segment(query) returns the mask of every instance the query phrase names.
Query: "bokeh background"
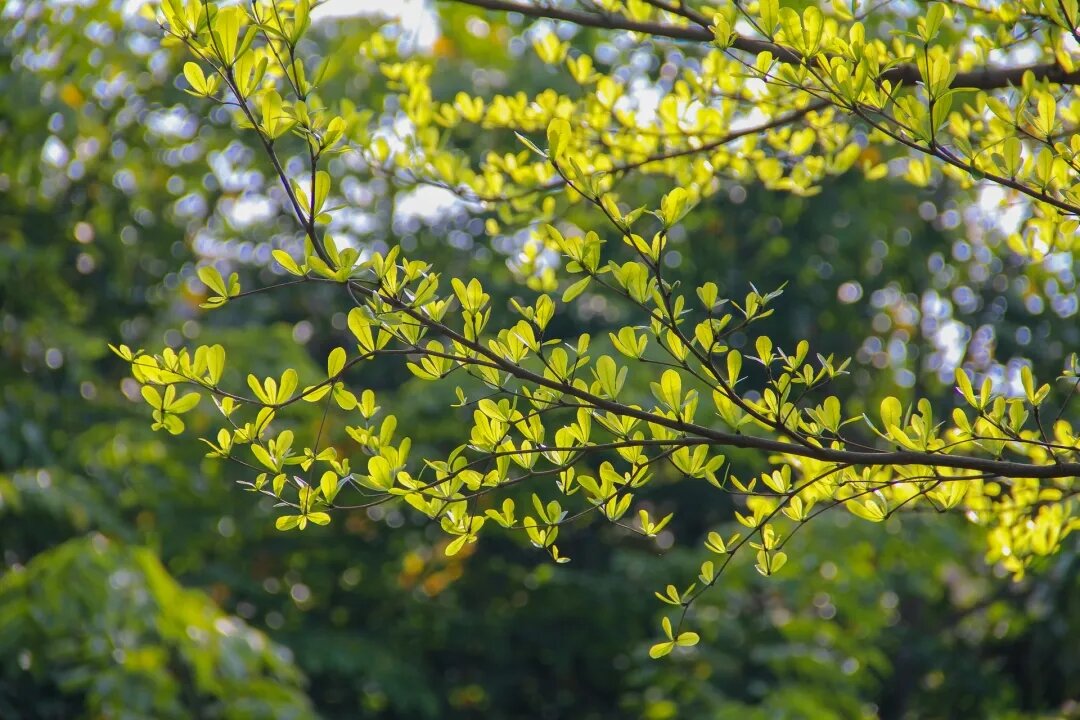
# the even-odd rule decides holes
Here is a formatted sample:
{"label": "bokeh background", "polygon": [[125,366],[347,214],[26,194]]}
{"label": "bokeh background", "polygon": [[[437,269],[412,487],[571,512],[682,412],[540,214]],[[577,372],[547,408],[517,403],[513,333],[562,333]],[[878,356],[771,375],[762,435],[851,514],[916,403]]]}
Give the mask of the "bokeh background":
{"label": "bokeh background", "polygon": [[[696,573],[701,536],[730,519],[731,508],[692,483],[671,484],[663,502],[681,511],[674,531],[648,543],[598,525],[583,527],[565,541],[574,562],[557,568],[513,538],[491,539],[446,559],[439,532],[394,507],[343,515],[328,527],[284,535],[273,530],[273,511],[237,486],[234,468],[203,458],[206,449],[189,436],[172,441],[150,431],[146,408],[107,342],[150,348],[222,341],[257,373],[286,365],[311,369],[340,338],[345,319],[337,298],[310,291],[260,295],[211,316],[201,310],[195,262],[211,260],[256,284],[277,278],[269,253],[296,240],[256,148],[219,112],[182,92],[181,53],[160,48],[158,27],[138,17],[132,2],[11,0],[0,2],[0,693],[2,718],[953,718],[1080,717],[1080,567],[1074,543],[1016,583],[984,562],[982,538],[961,518],[908,515],[875,527],[834,512],[800,536],[797,561],[769,581],[739,563],[696,613],[701,645],[657,663],[646,656],[662,608],[651,591]],[[916,392],[948,402],[952,370],[959,362],[1008,384],[1024,363],[1051,375],[1080,343],[1073,259],[1056,257],[1038,267],[1023,266],[1001,246],[1002,220],[983,212],[979,196],[842,177],[808,200],[735,185],[709,198],[684,223],[668,262],[684,282],[718,281],[725,293],[789,284],[770,325],[775,337],[804,337],[855,359],[847,391],[874,408],[884,394]],[[436,93],[540,91],[568,80],[530,54],[527,23],[442,4],[334,1],[318,15],[308,50],[341,58],[329,84],[391,125],[397,112],[393,93],[362,64],[357,47],[376,32],[434,60]],[[482,275],[498,306],[522,288],[514,260],[524,237],[508,228],[496,239],[485,235],[485,212],[438,191],[374,179],[357,166],[342,185],[351,205],[338,235],[370,249],[399,243],[451,275]],[[444,411],[452,389],[418,385],[401,367],[386,363],[363,377],[415,438],[415,457],[455,445],[458,423]],[[649,78],[676,48],[648,48],[582,30],[572,41]],[[604,337],[628,312],[609,298],[595,297],[560,328]],[[454,140],[470,151],[516,147],[516,139],[462,133]],[[660,179],[631,178],[623,190],[654,199],[665,189]],[[388,5],[400,23],[371,13]]]}

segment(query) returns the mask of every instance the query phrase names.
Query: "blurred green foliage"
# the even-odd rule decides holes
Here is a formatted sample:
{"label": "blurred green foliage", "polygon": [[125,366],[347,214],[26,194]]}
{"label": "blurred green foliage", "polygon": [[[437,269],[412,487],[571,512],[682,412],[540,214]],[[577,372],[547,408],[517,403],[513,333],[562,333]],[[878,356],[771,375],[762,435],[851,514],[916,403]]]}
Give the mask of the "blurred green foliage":
{"label": "blurred green foliage", "polygon": [[300,687],[301,677],[286,649],[271,644],[265,635],[228,616],[201,592],[182,589],[148,549],[123,547],[95,533],[84,539],[70,540],[35,557],[24,571],[6,574],[0,584],[0,645],[20,650],[5,655],[0,709],[6,717],[74,717],[82,715],[123,718],[304,718],[313,715],[310,704]]}
{"label": "blurred green foliage", "polygon": [[[886,533],[836,517],[801,537],[800,565],[767,582],[738,566],[697,612],[703,643],[658,664],[646,656],[658,609],[646,591],[693,572],[699,558],[602,527],[567,539],[574,564],[553,568],[508,539],[445,559],[438,534],[393,508],[354,512],[326,529],[286,535],[274,532],[270,507],[251,504],[222,464],[200,461],[202,446],[165,444],[150,432],[121,365],[106,356],[106,343],[228,339],[257,373],[259,362],[305,366],[339,341],[344,319],[324,310],[336,297],[278,292],[203,318],[193,262],[207,256],[263,280],[273,277],[269,250],[295,243],[253,149],[240,144],[222,116],[200,123],[172,82],[182,58],[158,47],[156,31],[105,0],[56,5],[13,0],[0,9],[0,521],[0,716],[15,718],[139,717],[648,718],[1056,717],[1076,712],[1080,686],[1080,571],[1075,552],[1063,552],[1018,584],[1000,577],[982,561],[979,538],[962,523],[893,518]],[[811,201],[740,187],[689,217],[685,237],[673,240],[673,271],[695,285],[707,277],[736,293],[749,278],[765,289],[789,282],[788,296],[773,321],[857,358],[852,384],[868,404],[918,383],[923,393],[943,393],[940,330],[950,325],[970,360],[1005,373],[1018,357],[1051,368],[1078,339],[1074,315],[1024,312],[1024,301],[1048,279],[997,257],[978,257],[951,216],[966,202],[948,192],[862,186],[842,178]],[[349,189],[362,209],[341,232],[372,248],[394,242],[423,246],[426,258],[489,278],[485,286],[505,305],[518,289],[512,231],[495,248],[483,243],[483,215],[461,206],[426,214],[409,210],[434,199],[354,169]],[[507,63],[505,46],[524,26],[498,24],[479,34],[466,9],[440,6],[439,92],[476,86],[536,90],[551,83],[550,69],[529,59]],[[421,428],[419,454],[445,447],[457,429],[432,393],[397,367],[374,366],[369,385],[393,401],[401,424]],[[341,61],[334,82],[391,122],[395,112],[374,80],[352,70],[357,45],[376,25],[352,18],[316,26],[321,43]],[[731,513],[688,484],[670,485],[657,504],[682,507],[681,541],[696,542]],[[596,302],[580,326],[603,338],[626,308]],[[477,137],[472,151],[517,147],[514,137]],[[838,288],[860,282],[860,302],[836,303]],[[630,180],[644,197],[661,192],[647,180]]]}

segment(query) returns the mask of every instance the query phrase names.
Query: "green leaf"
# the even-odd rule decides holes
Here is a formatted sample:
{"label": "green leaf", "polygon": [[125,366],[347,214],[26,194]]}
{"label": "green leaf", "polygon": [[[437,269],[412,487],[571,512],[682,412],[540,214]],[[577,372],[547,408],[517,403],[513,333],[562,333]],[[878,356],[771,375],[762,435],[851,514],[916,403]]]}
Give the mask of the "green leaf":
{"label": "green leaf", "polygon": [[161,409],[163,406],[161,395],[155,388],[147,385],[144,385],[141,389],[141,394],[148,404],[157,409]]}
{"label": "green leaf", "polygon": [[210,347],[207,353],[207,378],[212,386],[216,386],[220,381],[223,373],[226,356],[225,348],[220,343]]}
{"label": "green leaf", "polygon": [[902,407],[900,401],[891,395],[882,400],[880,407],[880,415],[883,424],[887,432],[892,427],[900,427],[902,418]]}
{"label": "green leaf", "polygon": [[461,535],[447,545],[444,551],[445,555],[449,557],[457,554],[462,548],[468,540],[468,535]]}
{"label": "green leaf", "polygon": [[546,158],[547,154],[545,153],[529,139],[520,133],[515,131],[515,135],[519,141],[536,154]]}
{"label": "green leaf", "polygon": [[669,368],[662,374],[660,383],[651,383],[654,395],[658,400],[672,410],[678,411],[682,405],[681,382],[681,377],[677,371]]}
{"label": "green leaf", "polygon": [[712,552],[718,554],[726,554],[728,551],[725,543],[722,537],[719,533],[712,531],[709,534],[705,543],[706,548]]}
{"label": "green leaf", "polygon": [[197,275],[204,284],[220,296],[227,297],[228,293],[225,282],[220,273],[215,267],[208,265],[203,265],[197,271]]}
{"label": "green leaf", "polygon": [[320,480],[320,489],[327,503],[332,503],[338,492],[340,480],[335,472],[329,470],[324,472]]}
{"label": "green leaf", "polygon": [[331,186],[331,179],[329,173],[321,170],[316,173],[313,191],[314,210],[313,215],[318,215],[323,207],[328,196]]}
{"label": "green leaf", "polygon": [[296,276],[304,276],[304,272],[299,266],[289,253],[281,249],[275,249],[272,253],[273,258],[289,273]]}
{"label": "green leaf", "polygon": [[196,391],[185,395],[171,403],[167,409],[170,412],[180,414],[190,411],[199,403],[201,396]]}
{"label": "green leaf", "polygon": [[207,81],[201,66],[194,62],[185,62],[183,69],[183,73],[188,82],[196,93],[202,95],[207,94]]}
{"label": "green leaf", "polygon": [[688,192],[682,187],[676,187],[663,197],[661,204],[661,218],[666,227],[670,227],[680,220],[684,216],[689,198]]}
{"label": "green leaf", "polygon": [[649,656],[653,659],[658,659],[669,654],[677,644],[673,641],[667,641],[655,644],[649,649]]}
{"label": "green leaf", "polygon": [[330,515],[324,512],[313,512],[306,515],[307,519],[313,523],[322,526],[329,524],[331,520]]}
{"label": "green leaf", "polygon": [[327,374],[329,378],[333,378],[339,375],[344,367],[346,362],[346,353],[343,348],[337,347],[329,353],[327,364]]}
{"label": "green leaf", "polygon": [[676,640],[676,644],[681,647],[689,647],[698,644],[700,638],[697,633],[688,631],[680,633]]}
{"label": "green leaf", "polygon": [[294,515],[289,515],[287,516],[279,516],[275,522],[275,528],[280,531],[285,531],[293,529],[297,527],[300,520],[300,516]]}
{"label": "green leaf", "polygon": [[547,136],[549,147],[550,157],[555,160],[560,159],[564,154],[570,140],[571,132],[570,124],[567,120],[560,118],[555,118],[549,124],[547,130]]}
{"label": "green leaf", "polygon": [[592,280],[591,276],[586,276],[569,286],[564,292],[562,296],[562,300],[564,303],[568,303],[572,301],[582,293],[588,287]]}
{"label": "green leaf", "polygon": [[251,449],[257,460],[263,465],[269,469],[275,471],[279,469],[277,464],[268,451],[263,446],[256,444],[252,444]]}

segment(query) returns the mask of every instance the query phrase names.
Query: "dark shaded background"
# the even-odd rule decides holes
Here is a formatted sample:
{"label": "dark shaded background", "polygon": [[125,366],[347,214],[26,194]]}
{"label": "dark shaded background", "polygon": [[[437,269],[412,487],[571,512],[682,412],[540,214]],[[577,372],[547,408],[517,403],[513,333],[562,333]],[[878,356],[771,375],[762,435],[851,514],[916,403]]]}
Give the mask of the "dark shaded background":
{"label": "dark shaded background", "polygon": [[[659,507],[680,509],[671,551],[600,525],[582,527],[564,542],[575,562],[555,568],[516,540],[494,538],[445,559],[439,533],[398,509],[358,512],[304,533],[277,534],[270,509],[236,486],[233,468],[201,458],[205,449],[189,436],[171,442],[156,434],[107,342],[151,347],[223,341],[256,372],[285,364],[310,370],[341,337],[340,298],[309,291],[262,295],[207,317],[200,309],[193,261],[208,256],[241,272],[249,285],[273,280],[268,251],[296,240],[276,206],[259,155],[213,111],[177,88],[181,56],[158,48],[156,27],[119,14],[115,3],[98,0],[75,6],[9,1],[0,12],[0,548],[0,716],[7,718],[264,718],[834,718],[1061,717],[1076,713],[1080,687],[1080,578],[1074,545],[1016,584],[983,563],[979,531],[956,518],[906,516],[875,527],[834,513],[801,536],[797,558],[781,577],[765,581],[740,563],[696,611],[702,644],[659,663],[646,657],[661,607],[651,591],[696,573],[701,537],[729,519],[731,508],[694,483],[669,483]],[[1078,341],[1074,294],[1071,267],[1025,268],[1009,256],[969,196],[840,178],[810,200],[734,186],[704,202],[683,224],[671,271],[690,284],[715,279],[730,294],[789,283],[770,328],[779,337],[806,337],[857,359],[845,389],[875,408],[883,394],[917,392],[948,400],[952,361],[1007,375],[1022,359],[1052,373]],[[499,307],[521,287],[506,261],[512,242],[486,238],[480,217],[458,208],[431,221],[411,216],[409,191],[358,174],[351,181],[361,219],[349,232],[359,244],[404,243],[451,275],[481,275]],[[533,93],[566,80],[528,56],[508,58],[504,39],[524,30],[512,24],[479,37],[464,10],[442,5],[436,93],[445,98],[473,86],[478,68],[496,69],[503,87]],[[415,457],[453,445],[459,422],[444,412],[451,389],[417,385],[401,366],[374,365],[360,381],[376,390],[416,440]],[[350,63],[373,21],[357,19],[316,26],[314,42],[344,60],[332,85],[389,118],[386,88]],[[561,331],[605,334],[629,311],[608,299],[590,315],[564,318]],[[515,147],[515,139],[465,133],[456,140],[471,152]],[[666,188],[657,179],[630,179],[641,198],[657,198]],[[844,283],[859,283],[856,302],[836,300]],[[573,41],[589,48],[603,37],[581,32]],[[631,51],[615,47],[617,64]]]}

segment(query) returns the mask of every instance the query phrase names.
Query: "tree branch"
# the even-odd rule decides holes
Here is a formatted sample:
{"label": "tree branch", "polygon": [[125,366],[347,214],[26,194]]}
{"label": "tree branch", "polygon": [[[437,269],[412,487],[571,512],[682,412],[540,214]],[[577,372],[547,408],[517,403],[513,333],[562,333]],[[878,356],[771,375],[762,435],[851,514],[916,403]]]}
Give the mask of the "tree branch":
{"label": "tree branch", "polygon": [[[1006,478],[1060,478],[1080,476],[1080,462],[1042,465],[1011,461],[909,450],[887,451],[852,451],[796,444],[782,440],[732,433],[669,417],[601,397],[572,384],[547,377],[508,360],[479,342],[470,340],[444,323],[433,320],[400,299],[385,294],[376,289],[349,283],[351,289],[385,303],[449,338],[518,379],[583,400],[595,407],[619,415],[638,419],[707,440],[713,445],[766,451],[849,465],[884,467],[922,465],[976,471]],[[680,441],[676,439],[670,443],[677,446]]]}
{"label": "tree branch", "polygon": [[[448,2],[456,2],[495,11],[516,12],[529,17],[567,21],[581,26],[635,32],[678,40],[702,42],[712,42],[714,34],[695,17],[696,25],[675,25],[667,23],[637,21],[621,15],[605,15],[554,7],[547,7],[510,0],[442,0]],[[1064,85],[1080,85],[1080,71],[1069,72],[1056,63],[1047,63],[1012,67],[998,67],[986,66],[972,71],[957,73],[950,87],[984,90],[997,89],[1018,85],[1026,72],[1031,71],[1037,79]],[[803,57],[794,50],[772,42],[737,35],[732,45],[734,49],[754,55],[767,52],[782,63],[802,65]],[[895,84],[913,85],[923,79],[916,65],[907,64],[896,66],[877,77],[879,81],[887,80]]]}
{"label": "tree branch", "polygon": [[[729,143],[747,136],[756,135],[794,123],[812,113],[821,111],[833,105],[829,100],[818,100],[802,108],[772,119],[761,124],[730,131],[721,137],[696,147],[687,147],[649,155],[641,160],[617,165],[604,172],[610,175],[617,175],[633,171],[650,164],[712,151]],[[466,194],[462,188],[451,187],[445,183],[428,182],[428,184],[446,189],[459,195],[469,202],[503,202],[517,199],[537,193],[551,191],[567,184],[566,178],[558,173],[554,178],[540,185],[515,193],[500,195],[481,195],[472,191]]]}

